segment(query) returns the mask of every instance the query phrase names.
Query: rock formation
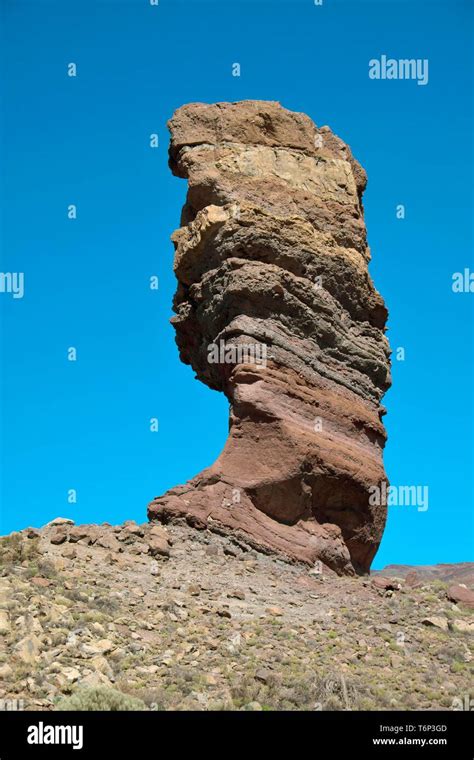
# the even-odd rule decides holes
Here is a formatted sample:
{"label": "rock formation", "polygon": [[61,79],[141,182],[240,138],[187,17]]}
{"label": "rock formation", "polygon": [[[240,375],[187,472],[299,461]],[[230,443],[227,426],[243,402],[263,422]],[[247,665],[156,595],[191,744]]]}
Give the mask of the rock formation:
{"label": "rock formation", "polygon": [[148,505],[149,519],[167,522],[183,518],[194,527],[232,534],[259,550],[310,564],[317,562],[339,574],[367,573],[382,536],[386,514],[384,504],[371,504],[370,489],[385,480],[382,453],[386,437],[380,400],[390,384],[388,343],[384,333],[387,311],[368,274],[369,253],[361,199],[366,183],[365,172],[352,156],[348,147],[326,127],[317,128],[307,115],[290,112],[274,102],[248,101],[235,103],[191,104],[178,109],[169,123],[171,135],[170,166],[174,174],[188,180],[189,187],[180,227],[173,235],[177,284],[173,322],[182,361],[191,365],[199,379],[213,389],[225,392],[230,404],[230,433],[218,461],[185,485],[172,489]]}

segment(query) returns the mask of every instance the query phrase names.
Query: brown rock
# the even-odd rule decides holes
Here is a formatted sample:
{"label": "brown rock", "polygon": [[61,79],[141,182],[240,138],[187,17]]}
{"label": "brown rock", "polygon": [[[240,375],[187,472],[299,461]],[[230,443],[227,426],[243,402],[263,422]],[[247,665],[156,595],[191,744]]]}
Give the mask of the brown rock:
{"label": "brown rock", "polygon": [[129,553],[138,555],[143,554],[147,554],[149,549],[148,544],[143,541],[139,540],[135,540],[127,549]]}
{"label": "brown rock", "polygon": [[58,545],[63,543],[67,540],[68,536],[68,530],[66,525],[61,524],[54,528],[50,535],[50,542],[53,544]]}
{"label": "brown rock", "polygon": [[56,517],[48,523],[48,527],[51,526],[65,526],[67,525],[72,526],[74,525],[74,521],[72,519],[68,518],[60,517]]}
{"label": "brown rock", "polygon": [[436,616],[433,616],[422,619],[422,624],[427,626],[439,628],[442,630],[447,631],[448,629],[448,621],[446,617]]}
{"label": "brown rock", "polygon": [[402,666],[403,662],[403,657],[399,655],[395,654],[392,654],[390,658],[390,663],[393,669],[394,668],[399,668]]}
{"label": "brown rock", "polygon": [[281,616],[283,615],[283,611],[278,607],[273,606],[266,609],[267,614],[277,617]]}
{"label": "brown rock", "polygon": [[452,624],[454,630],[458,632],[463,633],[474,634],[474,621],[470,620],[465,620],[462,619],[458,620],[454,620]]}
{"label": "brown rock", "polygon": [[447,595],[448,599],[454,602],[463,604],[465,606],[474,609],[474,591],[471,590],[461,585],[451,585],[447,591]]}
{"label": "brown rock", "polygon": [[22,531],[25,536],[29,539],[34,539],[39,538],[41,537],[41,533],[42,532],[37,529],[30,527],[29,527]]}
{"label": "brown rock", "polygon": [[0,680],[7,679],[11,678],[13,676],[14,672],[10,665],[6,663],[0,665]]}
{"label": "brown rock", "polygon": [[96,526],[84,525],[82,526],[75,526],[70,529],[69,534],[69,541],[74,543],[86,538],[90,538],[91,534],[91,530]]}
{"label": "brown rock", "polygon": [[401,586],[400,583],[393,579],[386,578],[379,576],[373,578],[372,583],[374,587],[379,589],[388,591],[400,590]]}
{"label": "brown rock", "polygon": [[266,684],[273,680],[274,677],[272,672],[270,670],[264,669],[259,669],[255,674],[255,679],[260,682]]}
{"label": "brown rock", "polygon": [[108,549],[114,552],[120,552],[124,549],[121,544],[116,537],[111,534],[106,534],[99,536],[95,542],[95,546],[99,546],[103,548]]}
{"label": "brown rock", "polygon": [[35,576],[30,579],[30,582],[34,585],[38,587],[48,587],[54,584],[53,583],[52,581],[46,578],[37,576]]}
{"label": "brown rock", "polygon": [[94,656],[98,655],[102,656],[109,653],[113,650],[114,646],[113,642],[108,639],[101,639],[101,640],[82,645],[82,650],[84,654],[90,656]]}
{"label": "brown rock", "polygon": [[0,610],[0,635],[5,635],[9,634],[11,630],[11,626],[9,617],[8,612],[4,610]]}
{"label": "brown rock", "polygon": [[405,578],[405,583],[407,587],[413,588],[417,587],[421,585],[421,582],[419,577],[416,571],[411,571],[409,572],[408,572]]}
{"label": "brown rock", "polygon": [[244,591],[240,589],[234,589],[227,593],[228,598],[235,598],[239,600],[245,600],[246,596]]}
{"label": "brown rock", "polygon": [[170,553],[170,548],[167,540],[161,537],[157,536],[151,536],[148,540],[149,553],[153,556],[158,556],[169,557]]}
{"label": "brown rock", "polygon": [[148,532],[148,537],[158,538],[168,542],[170,542],[170,538],[167,531],[164,527],[154,524],[156,525],[152,525]]}
{"label": "brown rock", "polygon": [[67,559],[75,559],[77,556],[77,551],[75,547],[74,546],[66,545],[62,551],[62,553],[63,557]]}
{"label": "brown rock", "polygon": [[366,182],[365,172],[352,156],[348,147],[327,128],[319,128],[305,115],[291,112],[272,102],[246,101],[238,103],[191,104],[177,110],[169,124],[171,133],[170,166],[176,175],[187,179],[189,188],[181,226],[173,236],[178,287],[174,302],[176,338],[182,361],[191,365],[200,381],[226,394],[231,406],[229,438],[218,460],[184,487],[176,487],[149,505],[149,519],[164,522],[185,518],[191,526],[233,533],[259,551],[272,552],[313,565],[318,560],[339,574],[367,573],[382,536],[386,512],[385,503],[373,503],[373,487],[386,480],[382,458],[385,437],[381,399],[390,384],[388,343],[384,333],[387,311],[368,274],[369,249],[367,245],[361,198]]}
{"label": "brown rock", "polygon": [[123,526],[123,531],[125,531],[132,535],[143,537],[145,530],[145,528],[141,525],[136,524],[134,521],[126,521]]}
{"label": "brown rock", "polygon": [[35,664],[42,647],[40,640],[34,633],[20,640],[16,645],[14,649],[14,652],[17,657],[26,664],[31,665]]}

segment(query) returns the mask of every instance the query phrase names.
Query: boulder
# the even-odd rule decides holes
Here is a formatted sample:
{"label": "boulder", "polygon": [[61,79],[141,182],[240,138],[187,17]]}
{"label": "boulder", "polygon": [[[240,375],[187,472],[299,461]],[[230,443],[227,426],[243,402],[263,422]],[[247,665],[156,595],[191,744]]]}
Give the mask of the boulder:
{"label": "boulder", "polygon": [[460,603],[465,606],[469,608],[474,609],[474,592],[463,585],[453,585],[448,588],[447,592],[447,596],[449,600],[456,603]]}

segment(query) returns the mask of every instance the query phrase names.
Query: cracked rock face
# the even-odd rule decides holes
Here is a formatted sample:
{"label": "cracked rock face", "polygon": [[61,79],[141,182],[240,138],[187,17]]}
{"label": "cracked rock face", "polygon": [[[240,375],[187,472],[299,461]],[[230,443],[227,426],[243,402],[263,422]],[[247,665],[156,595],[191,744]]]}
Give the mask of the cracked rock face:
{"label": "cracked rock face", "polygon": [[173,235],[178,286],[174,302],[176,338],[182,361],[191,365],[200,381],[226,394],[230,404],[230,432],[223,451],[215,463],[185,485],[171,490],[148,505],[149,518],[166,522],[183,518],[194,527],[232,534],[263,552],[274,552],[292,560],[321,565],[340,574],[367,573],[382,536],[386,514],[385,505],[371,505],[371,487],[386,479],[381,455],[386,440],[381,399],[390,384],[389,346],[384,333],[387,310],[368,273],[369,253],[361,200],[367,177],[345,144],[326,127],[318,128],[306,115],[290,112],[274,102],[248,101],[236,103],[190,104],[178,109],[169,123],[171,133],[170,166],[175,175],[187,179],[189,188],[180,227]]}

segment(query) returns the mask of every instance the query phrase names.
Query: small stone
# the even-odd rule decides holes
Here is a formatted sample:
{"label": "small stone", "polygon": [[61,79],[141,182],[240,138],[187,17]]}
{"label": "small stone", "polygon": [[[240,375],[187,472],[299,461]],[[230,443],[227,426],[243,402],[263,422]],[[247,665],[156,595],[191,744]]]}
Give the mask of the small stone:
{"label": "small stone", "polygon": [[10,632],[11,628],[9,617],[8,613],[4,610],[0,610],[0,635],[6,635]]}
{"label": "small stone", "polygon": [[189,585],[187,590],[190,595],[193,596],[199,596],[201,592],[201,589],[199,585],[195,584],[190,584],[192,585]]}
{"label": "small stone", "polygon": [[447,618],[439,616],[432,616],[425,618],[421,621],[423,625],[434,627],[447,631],[448,629],[448,622]]}
{"label": "small stone", "polygon": [[41,587],[45,588],[50,586],[54,583],[49,579],[38,576],[35,576],[30,579],[30,583],[31,583],[36,586],[41,588]]}
{"label": "small stone", "polygon": [[95,655],[92,659],[88,661],[88,665],[94,668],[94,670],[104,674],[107,678],[112,679],[113,677],[113,671],[109,663],[105,657],[101,655]]}
{"label": "small stone", "polygon": [[148,545],[143,541],[139,540],[135,540],[131,545],[130,543],[128,550],[131,554],[138,555],[143,554],[147,554],[149,549]]}
{"label": "small stone", "polygon": [[167,558],[170,554],[170,550],[167,539],[157,536],[151,536],[148,541],[149,553],[153,556],[162,556]]}
{"label": "small stone", "polygon": [[271,607],[266,608],[266,613],[273,616],[281,616],[283,615],[283,611],[278,607],[273,606]]}
{"label": "small stone", "polygon": [[236,632],[230,639],[230,640],[227,645],[227,648],[229,652],[234,653],[240,648],[241,644],[241,640],[242,640],[240,632]]}
{"label": "small stone", "polygon": [[145,532],[143,526],[139,525],[132,521],[127,521],[124,525],[122,533],[125,532],[129,534],[134,536],[143,537]]}
{"label": "small stone", "polygon": [[68,525],[73,526],[75,521],[69,518],[60,517],[56,517],[51,521],[47,523],[47,526],[63,526]]}
{"label": "small stone", "polygon": [[30,527],[29,527],[22,531],[22,532],[24,536],[29,539],[41,538],[41,533],[38,529]]}
{"label": "small stone", "polygon": [[247,703],[242,709],[246,711],[262,711],[263,709],[260,703],[256,701],[252,701],[252,702]]}
{"label": "small stone", "polygon": [[169,535],[167,530],[163,526],[159,525],[153,525],[149,531],[149,537],[160,538],[168,542],[169,540]]}
{"label": "small stone", "polygon": [[70,529],[69,534],[69,541],[73,543],[86,539],[90,539],[91,532],[88,526],[75,526]]}
{"label": "small stone", "polygon": [[90,655],[103,655],[108,653],[114,649],[114,645],[109,639],[103,639],[98,641],[83,645],[82,650],[85,654]]}
{"label": "small stone", "polygon": [[273,675],[271,671],[264,669],[259,669],[255,674],[255,680],[256,680],[262,683],[266,684],[272,679],[272,675]]}
{"label": "small stone", "polygon": [[109,550],[113,552],[122,552],[123,548],[120,543],[115,536],[107,533],[98,537],[95,543],[95,545]]}
{"label": "small stone", "polygon": [[73,683],[79,680],[81,673],[76,668],[72,667],[66,667],[61,670],[61,675],[64,676],[69,683]]}
{"label": "small stone", "polygon": [[454,630],[461,633],[465,633],[474,634],[474,621],[463,620],[462,619],[453,621],[452,625]]}
{"label": "small stone", "polygon": [[31,665],[35,663],[41,650],[41,643],[39,639],[36,635],[32,634],[32,635],[25,637],[18,642],[14,649],[16,656],[26,664]]}
{"label": "small stone", "polygon": [[82,686],[96,687],[105,686],[112,686],[110,679],[108,678],[102,673],[96,670],[95,672],[88,674],[82,678],[81,677],[80,684]]}
{"label": "small stone", "polygon": [[67,545],[63,548],[62,553],[63,557],[67,559],[73,560],[73,559],[77,558],[77,551],[75,547],[70,545]]}
{"label": "small stone", "polygon": [[90,626],[90,630],[97,634],[102,635],[106,634],[105,633],[105,629],[103,625],[98,622],[93,622]]}
{"label": "small stone", "polygon": [[65,542],[68,537],[68,533],[66,525],[61,524],[53,530],[50,536],[50,542],[55,545],[59,545]]}
{"label": "small stone", "polygon": [[394,654],[392,654],[390,658],[390,663],[393,669],[394,668],[400,668],[403,663],[403,659],[400,655]]}
{"label": "small stone", "polygon": [[227,597],[230,598],[235,598],[241,600],[245,600],[245,594],[243,590],[239,589],[235,589],[227,593]]}
{"label": "small stone", "polygon": [[10,666],[10,665],[6,663],[1,665],[0,666],[0,679],[6,679],[10,678],[13,674],[13,670]]}
{"label": "small stone", "polygon": [[387,578],[381,576],[377,576],[372,579],[372,585],[376,588],[381,590],[392,591],[397,591],[401,589],[401,586],[399,582],[393,579]]}

